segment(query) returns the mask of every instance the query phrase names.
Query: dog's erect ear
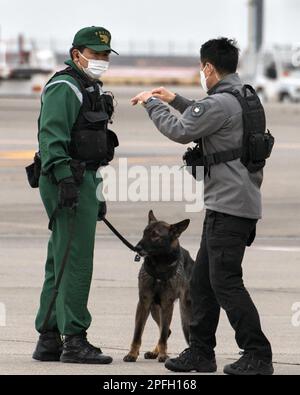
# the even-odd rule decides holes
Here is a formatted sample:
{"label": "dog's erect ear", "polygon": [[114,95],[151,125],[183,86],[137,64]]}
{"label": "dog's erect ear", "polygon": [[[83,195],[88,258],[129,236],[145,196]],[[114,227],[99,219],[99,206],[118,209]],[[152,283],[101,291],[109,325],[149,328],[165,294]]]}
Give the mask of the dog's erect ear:
{"label": "dog's erect ear", "polygon": [[177,238],[186,230],[190,223],[190,219],[186,219],[176,224],[170,225],[170,233],[172,233],[173,237],[176,238]]}
{"label": "dog's erect ear", "polygon": [[155,216],[154,215],[153,211],[151,210],[150,209],[148,216],[149,224],[152,222],[157,222],[157,220]]}

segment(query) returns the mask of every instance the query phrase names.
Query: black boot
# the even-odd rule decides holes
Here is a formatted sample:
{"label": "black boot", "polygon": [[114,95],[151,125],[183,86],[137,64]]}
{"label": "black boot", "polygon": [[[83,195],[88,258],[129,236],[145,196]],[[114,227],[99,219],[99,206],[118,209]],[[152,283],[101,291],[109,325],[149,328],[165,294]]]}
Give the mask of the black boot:
{"label": "black boot", "polygon": [[72,336],[65,336],[63,347],[63,351],[61,356],[60,361],[64,363],[70,363],[93,364],[109,364],[112,362],[112,358],[103,354],[100,348],[97,348],[93,346],[88,342],[86,333]]}
{"label": "black boot", "polygon": [[60,356],[62,352],[62,342],[60,334],[56,332],[47,332],[40,335],[36,348],[33,354],[32,358],[39,361],[49,362],[54,361],[60,361]]}
{"label": "black boot", "polygon": [[166,361],[165,366],[167,369],[176,372],[190,372],[195,371],[201,373],[213,373],[217,371],[217,367],[215,358],[208,359],[200,353],[199,353],[194,349],[188,348],[181,353],[178,358],[169,359]]}
{"label": "black boot", "polygon": [[261,376],[273,375],[274,371],[272,361],[265,360],[261,358],[256,356],[252,353],[244,353],[244,355],[236,362],[230,365],[224,366],[224,373],[228,375],[244,376],[250,376],[263,375]]}

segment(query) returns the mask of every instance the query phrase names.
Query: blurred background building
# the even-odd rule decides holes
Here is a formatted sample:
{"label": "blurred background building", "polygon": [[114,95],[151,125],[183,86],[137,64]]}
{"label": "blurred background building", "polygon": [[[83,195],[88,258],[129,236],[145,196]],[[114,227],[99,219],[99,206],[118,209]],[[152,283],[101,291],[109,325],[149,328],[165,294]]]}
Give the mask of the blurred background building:
{"label": "blurred background building", "polygon": [[[223,35],[237,38],[242,50],[240,72],[244,80],[255,85],[263,100],[292,101],[300,101],[300,45],[297,41],[296,26],[294,31],[290,29],[296,15],[300,16],[300,3],[294,0],[281,1],[275,0],[230,0],[225,3],[220,0],[214,1],[213,5],[203,5],[195,0],[186,0],[186,8],[180,20],[181,7],[177,9],[176,2],[164,2],[166,8],[160,7],[156,11],[143,6],[135,0],[131,0],[125,3],[119,0],[114,0],[104,7],[110,8],[113,16],[109,18],[99,10],[100,19],[109,29],[112,24],[113,43],[122,56],[113,56],[110,71],[105,75],[104,82],[111,84],[149,84],[194,85],[199,84],[199,48],[206,39]],[[77,31],[68,23],[63,34],[55,23],[55,15],[51,16],[51,12],[46,17],[43,29],[36,34],[27,20],[27,31],[20,31],[17,21],[20,16],[15,14],[13,20],[0,20],[2,28],[0,32],[0,94],[34,94],[39,95],[47,79],[56,70],[62,68],[72,41],[71,31]],[[32,7],[31,24],[42,26],[44,16],[30,0],[26,7]],[[5,16],[6,7],[11,7],[11,2],[0,0],[0,4]],[[66,8],[69,14],[66,22],[70,21],[70,16],[80,14],[80,11]],[[90,0],[86,2],[87,8],[98,3]],[[152,9],[162,3],[154,0]],[[4,32],[12,30],[16,33],[13,35]],[[81,5],[83,22],[85,10]],[[122,21],[122,26],[118,27],[118,20]],[[74,25],[79,26],[78,17]],[[62,10],[61,18],[66,16]],[[190,21],[185,18],[190,14]],[[278,36],[278,29],[283,33]],[[269,33],[266,38],[266,29]]]}

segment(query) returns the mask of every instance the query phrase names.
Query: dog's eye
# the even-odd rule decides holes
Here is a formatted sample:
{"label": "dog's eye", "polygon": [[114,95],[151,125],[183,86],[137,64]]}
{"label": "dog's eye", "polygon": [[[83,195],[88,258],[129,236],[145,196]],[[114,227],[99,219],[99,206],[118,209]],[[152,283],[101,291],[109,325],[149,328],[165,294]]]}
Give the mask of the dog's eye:
{"label": "dog's eye", "polygon": [[160,235],[156,232],[152,232],[151,237],[152,239],[156,239],[160,237]]}

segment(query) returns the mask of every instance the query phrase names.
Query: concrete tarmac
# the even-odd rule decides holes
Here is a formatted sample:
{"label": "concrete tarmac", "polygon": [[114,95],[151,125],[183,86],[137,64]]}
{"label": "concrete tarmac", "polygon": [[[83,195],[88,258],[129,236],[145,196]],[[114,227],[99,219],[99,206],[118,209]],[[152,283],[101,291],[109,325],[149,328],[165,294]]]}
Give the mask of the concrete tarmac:
{"label": "concrete tarmac", "polygon": [[[133,261],[134,256],[102,223],[98,224],[95,250],[94,273],[89,305],[93,320],[89,333],[90,341],[115,358],[111,366],[85,366],[56,363],[39,363],[30,359],[37,339],[34,324],[44,273],[47,242],[50,234],[47,228],[48,221],[37,190],[30,189],[26,181],[24,167],[31,162],[31,157],[36,147],[37,121],[40,102],[36,99],[0,98],[0,349],[0,374],[122,374],[154,374],[169,375],[164,366],[155,361],[143,360],[143,353],[153,348],[158,339],[158,330],[150,318],[146,326],[140,358],[137,363],[127,364],[122,361],[123,356],[127,353],[133,333],[135,311],[137,300],[137,276],[140,264]],[[300,157],[300,106],[295,104],[274,104],[266,105],[269,126],[276,138],[276,149],[266,168],[263,190],[264,218],[259,222],[256,243],[246,251],[244,263],[245,283],[259,310],[264,330],[272,342],[276,374],[296,375],[300,373],[300,317],[292,309],[300,299],[300,186],[299,179]],[[119,87],[113,89],[118,102],[113,129],[118,133],[120,144],[113,166],[118,168],[118,158],[127,158],[129,165],[140,165],[150,169],[150,165],[181,165],[181,157],[186,147],[171,142],[161,135],[153,126],[143,108],[132,108],[128,100],[142,89],[138,87]],[[149,209],[153,209],[157,217],[172,223],[187,218],[191,218],[191,225],[181,238],[181,243],[195,257],[199,246],[203,216],[203,212],[186,213],[184,209],[186,202],[138,202],[118,201],[108,203],[109,212],[107,217],[133,244],[138,241],[146,224]],[[217,356],[219,369],[217,374],[222,374],[222,366],[239,358],[233,332],[223,312],[218,332]],[[181,330],[178,307],[176,305],[169,345],[169,355],[176,355],[186,347]],[[201,95],[196,88],[185,88],[175,87],[176,91],[188,97],[197,97]]]}

